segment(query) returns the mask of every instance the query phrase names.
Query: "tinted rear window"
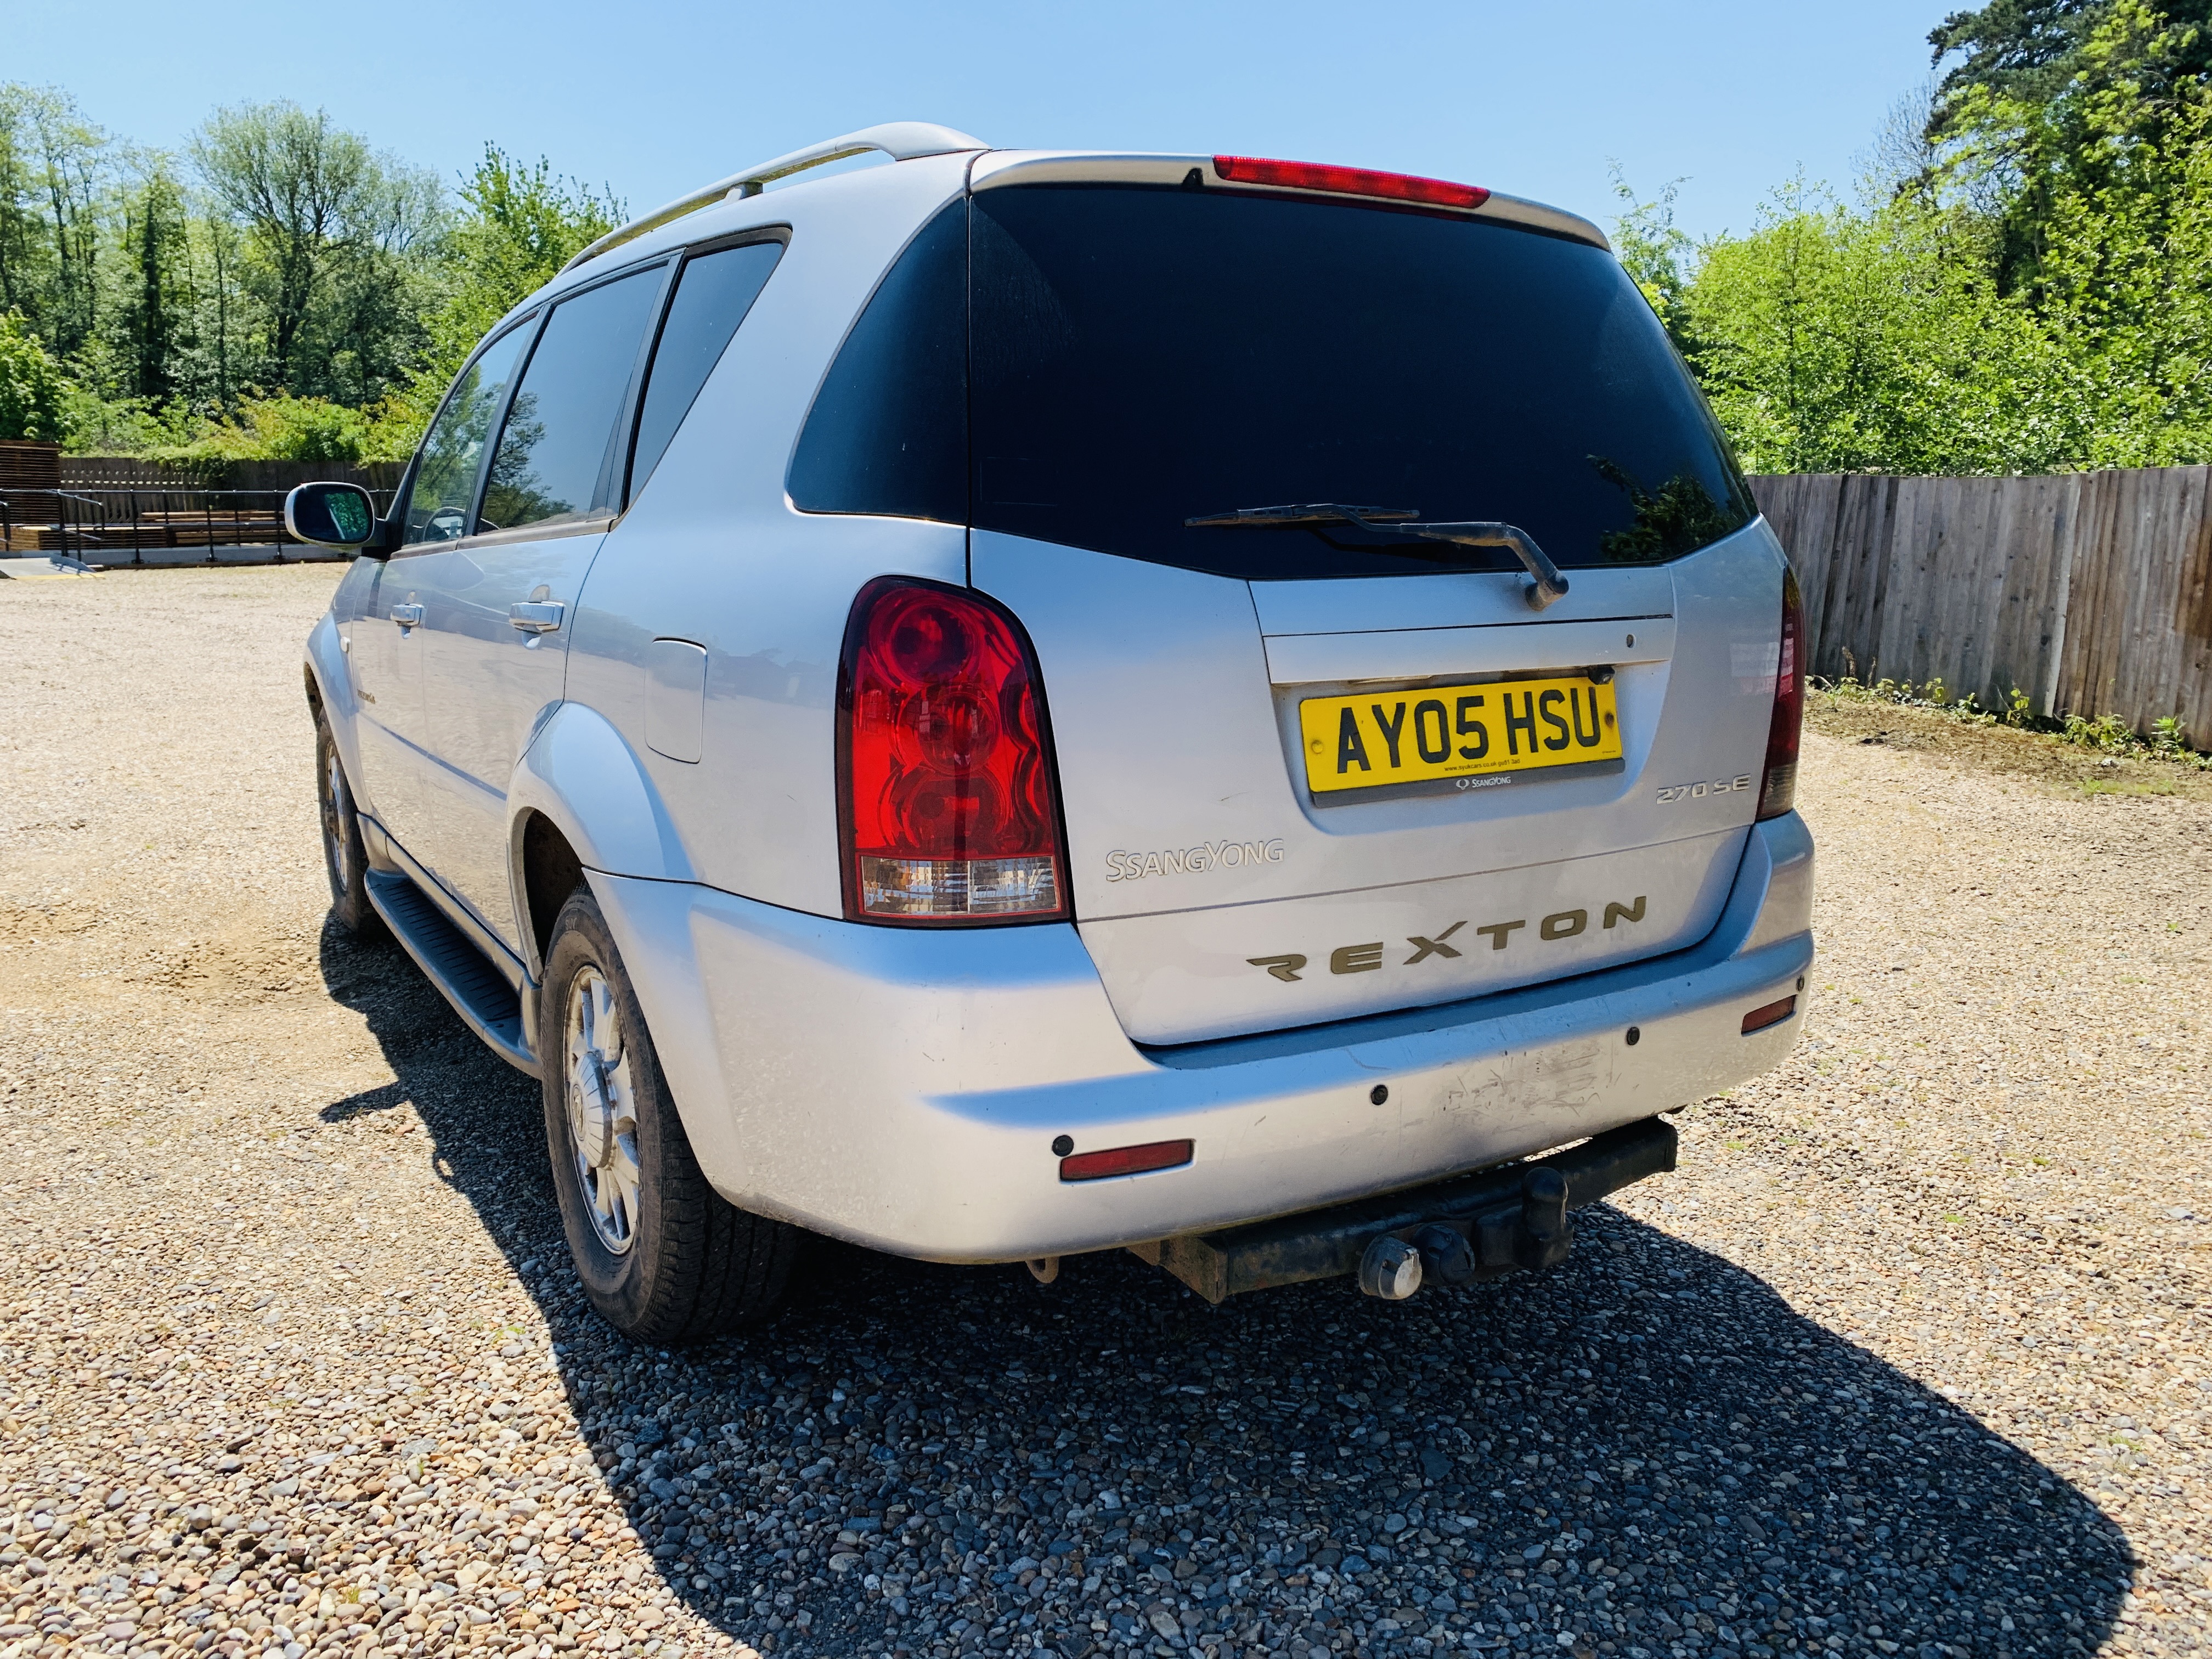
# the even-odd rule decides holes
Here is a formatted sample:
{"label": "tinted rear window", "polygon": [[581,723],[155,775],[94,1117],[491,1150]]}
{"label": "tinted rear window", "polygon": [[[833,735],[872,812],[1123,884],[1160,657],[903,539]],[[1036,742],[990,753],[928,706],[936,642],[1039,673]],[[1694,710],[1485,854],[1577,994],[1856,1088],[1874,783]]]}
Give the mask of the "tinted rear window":
{"label": "tinted rear window", "polygon": [[854,328],[819,392],[794,457],[790,491],[801,508],[969,520],[978,527],[1239,577],[1291,578],[1512,567],[1510,553],[1418,543],[1419,561],[1377,550],[1407,543],[1340,526],[1314,529],[1187,528],[1185,520],[1250,507],[1318,501],[1412,510],[1428,520],[1501,520],[1522,526],[1562,567],[1653,562],[1684,555],[1746,525],[1755,511],[1717,428],[1657,322],[1614,258],[1597,247],[1480,220],[1219,191],[1056,185],[992,189],[942,211],[902,253]]}
{"label": "tinted rear window", "polygon": [[[1596,247],[1480,221],[1275,198],[1119,187],[1032,186],[979,192],[971,214],[972,521],[980,527],[1243,577],[1402,573],[1422,566],[1364,550],[1382,540],[1353,529],[1186,529],[1185,519],[1251,507],[1320,501],[1414,509],[1426,520],[1502,520],[1522,526],[1562,567],[1659,561],[1691,551],[1747,523],[1753,511],[1717,429],[1650,309],[1613,258]],[[1510,556],[1452,549],[1459,568],[1495,566]]]}

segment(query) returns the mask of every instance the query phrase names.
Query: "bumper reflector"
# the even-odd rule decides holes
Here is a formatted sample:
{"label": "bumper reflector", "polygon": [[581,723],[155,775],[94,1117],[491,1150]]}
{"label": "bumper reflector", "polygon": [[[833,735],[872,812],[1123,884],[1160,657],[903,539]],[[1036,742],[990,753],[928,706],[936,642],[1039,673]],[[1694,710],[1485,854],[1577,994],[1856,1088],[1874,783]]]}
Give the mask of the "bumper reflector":
{"label": "bumper reflector", "polygon": [[1742,1018],[1741,1034],[1748,1035],[1785,1021],[1793,1016],[1796,1011],[1796,997],[1792,995],[1750,1011]]}
{"label": "bumper reflector", "polygon": [[1060,1179],[1064,1182],[1079,1182],[1149,1171],[1183,1165],[1192,1161],[1194,1142],[1187,1139],[1146,1144],[1067,1156],[1060,1160]]}

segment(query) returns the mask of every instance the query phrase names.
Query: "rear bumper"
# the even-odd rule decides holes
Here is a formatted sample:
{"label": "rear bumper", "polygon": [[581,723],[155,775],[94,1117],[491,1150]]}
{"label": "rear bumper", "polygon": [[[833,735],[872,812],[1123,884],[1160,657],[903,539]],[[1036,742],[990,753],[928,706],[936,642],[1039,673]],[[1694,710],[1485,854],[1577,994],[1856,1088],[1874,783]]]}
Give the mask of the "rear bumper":
{"label": "rear bumper", "polygon": [[[631,971],[701,1164],[719,1191],[739,1206],[894,1254],[950,1261],[1009,1261],[1147,1242],[1360,1199],[1553,1148],[1714,1094],[1773,1066],[1797,1039],[1810,962],[1813,846],[1794,814],[1756,827],[1720,921],[1700,945],[1662,958],[1465,1002],[1259,1036],[1148,1051],[1127,1039],[1074,929],[1065,926],[933,932],[864,927],[761,904],[694,884],[591,876]],[[1193,1161],[1169,1170],[1077,1183],[1062,1183],[1052,1142],[1064,1134],[1081,1151],[1188,1138]],[[1746,1036],[1745,1014],[1794,995],[1794,1013]]]}

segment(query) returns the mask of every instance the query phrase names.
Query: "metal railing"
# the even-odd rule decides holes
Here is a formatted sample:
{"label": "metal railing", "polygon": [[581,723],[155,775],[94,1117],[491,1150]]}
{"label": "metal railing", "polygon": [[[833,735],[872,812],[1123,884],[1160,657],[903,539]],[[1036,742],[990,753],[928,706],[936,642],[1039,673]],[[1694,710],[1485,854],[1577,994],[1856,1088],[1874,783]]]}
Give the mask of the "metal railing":
{"label": "metal railing", "polygon": [[[269,546],[276,562],[284,562],[284,548],[302,545],[287,534],[282,520],[286,491],[172,488],[0,489],[0,555],[58,554],[88,563],[140,565],[217,562],[220,550]],[[206,549],[205,560],[146,559],[146,552]],[[380,515],[389,510],[391,492],[371,492]]]}

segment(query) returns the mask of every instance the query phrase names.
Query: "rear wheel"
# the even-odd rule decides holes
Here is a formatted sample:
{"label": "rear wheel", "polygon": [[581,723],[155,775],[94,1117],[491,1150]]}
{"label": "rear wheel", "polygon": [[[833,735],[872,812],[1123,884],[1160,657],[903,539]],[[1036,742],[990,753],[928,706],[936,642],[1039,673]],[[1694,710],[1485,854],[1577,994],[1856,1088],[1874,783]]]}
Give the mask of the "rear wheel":
{"label": "rear wheel", "polygon": [[319,708],[316,714],[318,794],[323,845],[334,917],[355,938],[373,939],[383,936],[387,930],[368,899],[366,885],[368,862],[358,819],[340,754],[326,716]]}
{"label": "rear wheel", "polygon": [[770,1316],[783,1299],[804,1236],[799,1229],[737,1209],[713,1192],[691,1152],[634,993],[599,907],[587,890],[579,889],[559,912],[548,947],[538,1025],[549,1150],[567,1237],[586,1295],[604,1318],[635,1340],[663,1346],[695,1340]]}

